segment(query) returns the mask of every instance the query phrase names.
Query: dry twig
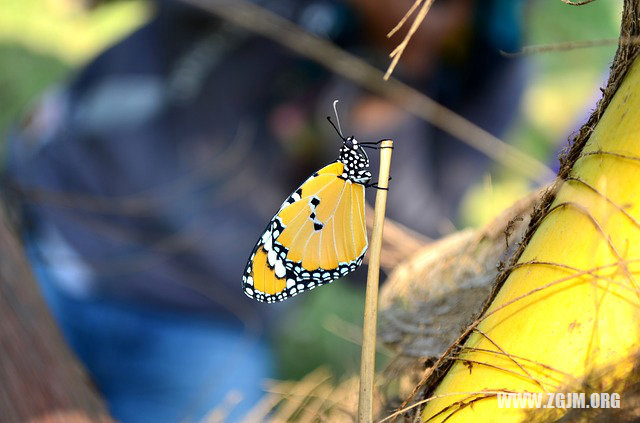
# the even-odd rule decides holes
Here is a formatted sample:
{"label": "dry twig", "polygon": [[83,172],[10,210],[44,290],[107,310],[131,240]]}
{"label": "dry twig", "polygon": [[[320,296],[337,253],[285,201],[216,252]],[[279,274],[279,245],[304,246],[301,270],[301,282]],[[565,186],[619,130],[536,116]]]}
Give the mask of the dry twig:
{"label": "dry twig", "polygon": [[206,0],[181,0],[184,2],[193,5],[218,16],[238,26],[271,39],[303,56],[315,61],[336,73],[390,100],[410,113],[423,119],[501,164],[533,181],[543,183],[554,177],[554,172],[542,163],[516,148],[508,144],[456,113],[438,103],[417,90],[395,79],[383,80],[383,72],[327,41],[308,33],[289,21],[245,0],[220,0],[213,2]]}

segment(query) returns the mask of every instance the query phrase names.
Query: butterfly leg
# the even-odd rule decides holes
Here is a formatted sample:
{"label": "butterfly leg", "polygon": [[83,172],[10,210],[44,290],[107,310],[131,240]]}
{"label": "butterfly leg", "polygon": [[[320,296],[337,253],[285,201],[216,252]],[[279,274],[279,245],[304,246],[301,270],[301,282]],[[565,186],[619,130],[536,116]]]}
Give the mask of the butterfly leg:
{"label": "butterfly leg", "polygon": [[[377,182],[374,183],[369,183],[365,184],[365,188],[373,188],[381,190],[385,190],[388,191],[388,186],[387,188],[379,187]],[[389,182],[392,178],[390,175],[389,180]]]}
{"label": "butterfly leg", "polygon": [[388,146],[380,147],[379,144],[380,144],[387,139],[383,139],[376,142],[360,142],[359,145],[364,148],[369,148],[374,150],[387,149],[387,148],[391,149],[395,148],[392,146]]}

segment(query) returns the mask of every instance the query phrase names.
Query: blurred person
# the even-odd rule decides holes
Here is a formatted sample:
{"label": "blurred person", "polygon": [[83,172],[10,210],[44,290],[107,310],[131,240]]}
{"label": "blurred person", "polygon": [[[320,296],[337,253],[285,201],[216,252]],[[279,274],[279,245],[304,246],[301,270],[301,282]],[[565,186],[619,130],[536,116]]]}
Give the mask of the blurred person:
{"label": "blurred person", "polygon": [[[173,0],[158,0],[152,21],[98,56],[61,87],[50,90],[11,136],[4,185],[19,203],[26,250],[45,298],[71,347],[86,366],[117,420],[125,422],[162,422],[197,421],[215,409],[232,421],[240,420],[262,396],[262,379],[274,376],[274,359],[265,328],[278,323],[272,317],[283,305],[267,305],[247,299],[240,290],[242,270],[258,234],[289,193],[310,174],[337,157],[340,141],[325,120],[334,98],[339,98],[343,129],[361,140],[396,139],[387,216],[434,238],[442,232],[442,222],[453,216],[465,189],[486,171],[490,161],[465,145],[375,95],[276,44]],[[499,137],[515,115],[527,72],[522,62],[501,57],[497,50],[516,50],[520,40],[521,1],[437,0],[425,23],[409,44],[395,75]],[[262,0],[257,3],[383,67],[395,42],[385,38],[413,1]]]}

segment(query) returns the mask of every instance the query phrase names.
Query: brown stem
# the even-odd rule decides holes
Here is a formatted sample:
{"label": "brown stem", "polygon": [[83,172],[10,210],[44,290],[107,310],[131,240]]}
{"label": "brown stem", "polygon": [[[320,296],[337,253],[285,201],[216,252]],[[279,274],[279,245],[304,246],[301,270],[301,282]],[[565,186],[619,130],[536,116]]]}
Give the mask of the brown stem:
{"label": "brown stem", "polygon": [[0,377],[2,387],[0,391],[0,422],[111,422],[105,406],[77,361],[67,348],[41,296],[17,236],[8,223],[4,210],[0,207]]}

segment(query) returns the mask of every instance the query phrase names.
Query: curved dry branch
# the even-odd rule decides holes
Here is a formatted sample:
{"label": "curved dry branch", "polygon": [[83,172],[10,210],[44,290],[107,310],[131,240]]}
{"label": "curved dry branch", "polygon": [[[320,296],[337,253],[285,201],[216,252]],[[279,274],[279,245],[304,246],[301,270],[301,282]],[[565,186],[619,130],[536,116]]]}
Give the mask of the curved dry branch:
{"label": "curved dry branch", "polygon": [[419,91],[395,79],[383,80],[384,73],[360,59],[329,42],[308,33],[289,21],[245,0],[220,0],[213,2],[205,0],[181,0],[184,2],[200,8],[251,32],[267,37],[301,55],[315,61],[336,73],[383,97],[387,98],[410,113],[426,121],[521,175],[533,181],[543,183],[553,178],[554,174],[546,165],[501,140],[458,114],[436,102]]}

